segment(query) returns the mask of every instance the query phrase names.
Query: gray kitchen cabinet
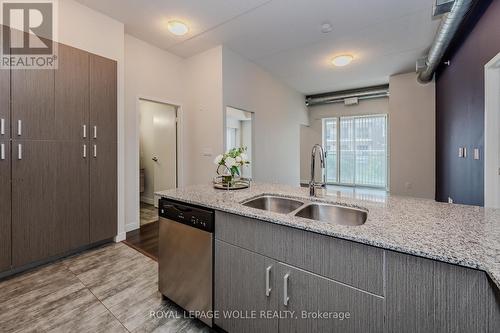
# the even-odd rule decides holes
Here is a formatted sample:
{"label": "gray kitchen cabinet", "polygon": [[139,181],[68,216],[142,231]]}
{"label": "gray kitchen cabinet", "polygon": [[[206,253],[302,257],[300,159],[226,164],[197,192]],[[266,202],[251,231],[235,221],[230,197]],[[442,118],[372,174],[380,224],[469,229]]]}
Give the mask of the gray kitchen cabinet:
{"label": "gray kitchen cabinet", "polygon": [[500,306],[498,288],[491,283],[484,272],[414,256],[393,252],[387,252],[387,293],[386,297],[387,311],[387,332],[498,332],[500,320]]}
{"label": "gray kitchen cabinet", "polygon": [[11,190],[10,157],[10,141],[7,141],[0,139],[0,272],[9,270],[11,266]]}
{"label": "gray kitchen cabinet", "polygon": [[18,140],[50,140],[55,138],[54,126],[55,122],[54,101],[54,70],[44,69],[35,70],[31,69],[17,69],[11,71],[11,107],[12,137]]}
{"label": "gray kitchen cabinet", "polygon": [[93,243],[112,238],[117,235],[117,62],[95,55],[90,55],[90,120],[91,132],[90,147],[91,151],[90,168],[90,242]]}
{"label": "gray kitchen cabinet", "polygon": [[56,194],[56,170],[54,161],[56,160],[58,152],[56,143],[51,141],[12,140],[12,256],[13,266],[17,268],[52,256],[56,253],[61,239],[57,238],[59,234],[55,217],[55,210],[59,209]]}
{"label": "gray kitchen cabinet", "polygon": [[63,44],[59,44],[58,49],[58,67],[55,71],[55,99],[54,106],[55,110],[54,125],[54,135],[57,140],[72,141],[88,141],[90,131],[89,124],[90,113],[89,98],[89,77],[90,55],[86,52]]}
{"label": "gray kitchen cabinet", "polygon": [[[215,270],[214,293],[215,310],[219,311],[219,317],[214,319],[216,325],[228,332],[246,332],[273,333],[278,331],[278,318],[266,319],[260,311],[274,310],[278,309],[277,298],[278,292],[276,282],[278,265],[276,261],[250,251],[216,240],[215,245]],[[252,316],[251,311],[256,311],[256,319],[236,318],[240,314],[247,316]]]}
{"label": "gray kitchen cabinet", "polygon": [[279,320],[279,332],[287,333],[294,332],[382,332],[384,321],[384,297],[377,296],[329,279],[283,264],[279,264],[278,268],[280,311],[293,311],[293,315]]}
{"label": "gray kitchen cabinet", "polygon": [[0,140],[10,140],[10,71],[7,69],[0,69],[0,131]]}

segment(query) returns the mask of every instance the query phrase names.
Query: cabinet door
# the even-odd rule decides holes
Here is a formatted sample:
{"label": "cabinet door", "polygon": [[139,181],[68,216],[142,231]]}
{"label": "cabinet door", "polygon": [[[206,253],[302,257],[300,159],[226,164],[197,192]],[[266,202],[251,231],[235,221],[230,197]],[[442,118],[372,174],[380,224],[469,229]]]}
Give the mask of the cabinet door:
{"label": "cabinet door", "polygon": [[59,43],[58,56],[58,68],[55,72],[55,135],[57,140],[69,140],[73,141],[86,139],[89,135],[89,55],[86,51],[79,50]]}
{"label": "cabinet door", "polygon": [[20,140],[12,142],[12,255],[13,267],[19,267],[49,257],[57,252],[59,239],[55,214],[57,207],[55,182],[56,178],[56,171],[54,161],[58,153],[56,143],[49,141],[30,141]]}
{"label": "cabinet door", "polygon": [[[285,311],[293,311],[293,316],[279,320],[279,331],[284,333],[297,332],[382,332],[384,319],[384,301],[383,297],[370,294],[326,278],[279,263],[278,278],[280,310]],[[326,315],[325,319],[319,318],[318,313]],[[288,298],[286,303],[284,298]]]}
{"label": "cabinet door", "polygon": [[[220,317],[215,319],[215,324],[228,332],[246,332],[273,333],[278,331],[278,318],[266,319],[261,316],[261,311],[276,310],[277,306],[277,292],[275,281],[277,266],[276,262],[268,258],[223,242],[216,240],[215,253],[215,279],[214,292],[215,310],[220,312]],[[256,311],[257,318],[253,319],[236,318],[228,316],[227,312],[233,315],[239,314],[248,315],[252,311]],[[270,292],[266,296],[266,277],[268,273]]]}
{"label": "cabinet door", "polygon": [[89,244],[89,227],[90,221],[89,202],[90,198],[89,191],[89,162],[90,156],[88,143],[82,142],[59,141],[56,144],[58,155],[55,160],[55,169],[56,179],[55,179],[57,207],[55,211],[55,217],[57,225],[57,230],[58,246],[56,246],[57,255],[83,246]]}
{"label": "cabinet door", "polygon": [[54,122],[55,118],[54,107],[54,70],[36,70],[30,69],[24,70],[18,69],[11,71],[12,119],[12,137],[16,139],[49,140],[54,138]]}
{"label": "cabinet door", "polygon": [[117,79],[116,62],[91,54],[90,63],[90,108],[91,142],[92,155],[90,163],[90,241],[95,242],[111,238],[117,235],[117,127]]}
{"label": "cabinet door", "polygon": [[7,69],[0,69],[0,131],[0,140],[8,140],[10,137],[10,71]]}
{"label": "cabinet door", "polygon": [[10,141],[2,141],[0,138],[0,272],[10,269],[11,263],[11,187],[10,178],[11,180],[10,171]]}

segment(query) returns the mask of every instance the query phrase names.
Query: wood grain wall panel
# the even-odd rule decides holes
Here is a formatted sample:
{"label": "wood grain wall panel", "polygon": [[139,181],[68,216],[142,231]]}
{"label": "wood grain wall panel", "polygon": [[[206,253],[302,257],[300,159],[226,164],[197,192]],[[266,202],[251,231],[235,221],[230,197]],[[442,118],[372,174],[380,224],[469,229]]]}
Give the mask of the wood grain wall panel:
{"label": "wood grain wall panel", "polygon": [[[55,161],[59,153],[57,144],[52,141],[38,141],[14,140],[12,144],[13,157],[12,166],[12,258],[14,267],[19,267],[52,256],[58,252],[61,235],[57,225],[55,213],[59,208],[56,187],[57,173],[56,175]],[[19,145],[22,145],[22,158],[18,159]]]}
{"label": "wood grain wall panel", "polygon": [[9,270],[11,265],[11,179],[10,156],[10,142],[0,139],[0,149],[3,144],[5,156],[5,160],[0,158],[0,272]]}
{"label": "wood grain wall panel", "polygon": [[58,56],[58,68],[55,72],[55,122],[54,127],[56,140],[84,140],[83,135],[83,126],[87,126],[87,140],[90,132],[89,123],[90,114],[89,99],[89,61],[90,57],[89,53],[59,43]]}
{"label": "wood grain wall panel", "polygon": [[216,238],[224,241],[250,250],[323,276],[331,279],[336,280],[379,295],[384,295],[383,281],[384,259],[384,250],[366,245],[283,226],[217,211],[216,216]]}

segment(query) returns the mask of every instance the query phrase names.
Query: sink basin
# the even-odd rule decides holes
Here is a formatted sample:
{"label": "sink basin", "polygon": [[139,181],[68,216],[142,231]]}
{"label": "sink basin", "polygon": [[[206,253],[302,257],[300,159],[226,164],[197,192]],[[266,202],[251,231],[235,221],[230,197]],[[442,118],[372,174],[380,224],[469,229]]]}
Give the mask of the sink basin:
{"label": "sink basin", "polygon": [[341,206],[324,204],[309,204],[299,211],[295,216],[318,221],[350,226],[357,226],[362,225],[367,221],[368,212],[360,209],[350,208]]}
{"label": "sink basin", "polygon": [[249,207],[268,211],[285,214],[291,213],[303,205],[304,203],[300,201],[274,196],[261,196],[254,199],[244,202],[243,205]]}

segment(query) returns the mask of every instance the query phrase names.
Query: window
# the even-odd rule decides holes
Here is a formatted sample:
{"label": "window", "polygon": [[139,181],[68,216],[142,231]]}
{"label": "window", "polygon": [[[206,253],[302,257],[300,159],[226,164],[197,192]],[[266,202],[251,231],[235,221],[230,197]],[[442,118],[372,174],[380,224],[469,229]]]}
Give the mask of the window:
{"label": "window", "polygon": [[387,142],[387,115],[371,115],[369,116],[358,116],[323,119],[323,144],[325,148],[326,160],[326,178],[328,183],[383,188],[387,188],[387,171],[388,165]]}

